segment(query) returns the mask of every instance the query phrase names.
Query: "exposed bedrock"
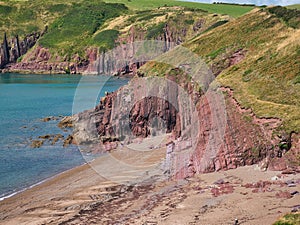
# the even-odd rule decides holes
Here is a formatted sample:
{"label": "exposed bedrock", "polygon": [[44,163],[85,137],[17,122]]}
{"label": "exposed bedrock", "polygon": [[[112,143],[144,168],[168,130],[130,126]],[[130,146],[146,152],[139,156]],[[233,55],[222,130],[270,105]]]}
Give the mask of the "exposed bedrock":
{"label": "exposed bedrock", "polygon": [[[110,142],[119,140],[127,143],[138,137],[143,138],[168,133],[172,133],[175,138],[182,136],[182,130],[186,130],[191,123],[191,119],[187,117],[190,113],[182,114],[182,106],[180,106],[178,99],[183,98],[184,95],[179,94],[181,91],[174,82],[163,82],[167,79],[162,78],[158,80],[155,78],[150,79],[146,78],[144,79],[133,79],[130,84],[123,87],[116,92],[107,94],[94,109],[80,113],[74,116],[74,135],[76,142],[80,144],[103,142]],[[191,104],[190,101],[185,104]]]}
{"label": "exposed bedrock", "polygon": [[[133,26],[130,29],[127,36],[118,39],[117,42],[122,43],[127,43],[121,45],[110,51],[101,51],[93,50],[93,57],[89,57],[89,65],[84,73],[89,74],[118,74],[116,75],[130,74],[135,75],[140,67],[148,61],[163,53],[184,42],[188,36],[187,27],[179,28],[166,23],[161,34],[151,40],[147,40],[145,31]],[[192,33],[196,34],[206,21],[202,19],[197,22],[192,32]],[[140,47],[144,44],[145,49]],[[148,55],[149,52],[155,55]],[[149,51],[152,47],[154,51]]]}
{"label": "exposed bedrock", "polygon": [[[213,171],[232,169],[242,166],[259,163],[261,169],[282,170],[289,169],[299,171],[299,163],[297,157],[299,161],[300,145],[299,135],[294,134],[288,135],[283,132],[280,136],[274,135],[273,131],[281,124],[281,120],[274,118],[259,118],[250,110],[243,109],[232,96],[232,91],[225,88],[221,88],[224,92],[226,107],[226,115],[219,114],[211,104],[210,97],[205,95],[201,97],[198,107],[200,128],[197,147],[190,152],[190,156],[181,156],[180,152],[182,148],[180,143],[175,144],[174,152],[180,156],[181,160],[174,161],[173,166],[173,172],[177,178],[183,178],[198,173],[215,172]],[[225,124],[218,124],[219,117],[226,116]],[[224,127],[224,133],[221,132],[223,125]]]}
{"label": "exposed bedrock", "polygon": [[240,166],[250,165],[259,163],[262,169],[284,170],[289,169],[298,169],[297,157],[299,158],[300,140],[298,134],[286,134],[277,130],[276,136],[274,132],[281,124],[281,120],[274,118],[259,118],[249,109],[242,108],[233,96],[233,91],[228,88],[218,88],[218,91],[209,90],[197,98],[193,98],[190,89],[186,91],[174,82],[164,78],[148,77],[144,78],[136,78],[116,92],[107,94],[94,109],[86,111],[74,116],[75,125],[74,132],[75,141],[79,144],[100,143],[114,143],[120,141],[128,144],[136,137],[148,137],[168,133],[172,134],[174,142],[169,159],[169,172],[179,179],[198,173],[203,173],[236,168]]}
{"label": "exposed bedrock", "polygon": [[7,64],[14,63],[16,63],[18,58],[27,53],[28,50],[34,46],[39,38],[42,34],[38,33],[39,32],[35,32],[25,36],[22,41],[18,36],[16,36],[10,39],[7,38],[6,34],[4,34],[4,37],[3,42],[0,47],[0,69],[4,68]]}

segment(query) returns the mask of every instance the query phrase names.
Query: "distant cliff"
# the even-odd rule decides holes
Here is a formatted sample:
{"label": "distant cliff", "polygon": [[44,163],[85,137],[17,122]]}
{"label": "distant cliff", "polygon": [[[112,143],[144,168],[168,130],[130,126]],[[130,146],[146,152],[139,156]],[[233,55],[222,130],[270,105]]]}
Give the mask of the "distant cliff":
{"label": "distant cliff", "polygon": [[13,38],[8,40],[6,33],[4,34],[3,43],[0,47],[0,69],[3,69],[6,65],[16,63],[19,58],[24,55],[34,46],[41,35],[40,33],[35,32],[24,37],[23,40],[19,40],[19,39],[18,35]]}
{"label": "distant cliff", "polygon": [[[127,16],[115,14],[111,15],[116,17],[113,21],[100,21],[104,24],[86,38],[87,45],[69,36],[58,38],[62,31],[54,24],[62,22],[68,19],[67,15],[62,18],[58,18],[56,22],[41,34],[37,32],[26,36],[23,41],[19,41],[18,37],[11,38],[5,37],[2,48],[1,68],[8,72],[44,73],[97,74],[118,74],[116,75],[128,74],[135,75],[137,71],[146,61],[136,61],[134,55],[137,53],[134,45],[141,41],[157,41],[165,43],[161,47],[160,52],[165,52],[177,45],[181,44],[198,34],[219,26],[229,21],[230,17],[226,15],[213,15],[201,10],[184,9],[177,7],[170,7],[168,8],[162,8],[130,14]],[[76,30],[76,37],[79,35],[77,29],[72,24],[71,28]],[[127,61],[120,66],[118,62],[124,60],[125,57]],[[70,48],[69,43],[73,44],[75,48]],[[71,40],[64,42],[64,37]],[[61,29],[71,29],[66,27]]]}

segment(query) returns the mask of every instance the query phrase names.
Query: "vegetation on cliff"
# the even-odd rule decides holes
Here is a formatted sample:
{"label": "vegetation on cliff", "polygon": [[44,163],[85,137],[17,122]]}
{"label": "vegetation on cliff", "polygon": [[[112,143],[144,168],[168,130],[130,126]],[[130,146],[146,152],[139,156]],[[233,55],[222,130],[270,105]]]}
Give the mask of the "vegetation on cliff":
{"label": "vegetation on cliff", "polygon": [[[299,113],[300,107],[300,88],[299,83],[300,53],[299,49],[300,45],[299,38],[299,23],[297,29],[291,28],[279,17],[265,10],[260,10],[258,12],[246,15],[240,20],[225,25],[190,42],[187,46],[192,48],[195,52],[206,57],[213,67],[219,67],[222,72],[218,78],[223,86],[227,86],[234,90],[235,97],[242,106],[248,108],[252,108],[258,116],[268,118],[273,117],[283,119],[283,129],[289,132],[299,132],[300,124],[300,117]],[[233,54],[241,49],[247,51],[244,59],[236,65],[228,65],[228,60]],[[213,60],[211,57],[211,53],[218,52]],[[300,13],[298,10],[298,19]]]}
{"label": "vegetation on cliff", "polygon": [[[60,53],[60,55],[64,55],[71,56],[77,53],[81,55],[87,47],[99,44],[99,35],[94,38],[92,37],[104,23],[107,20],[118,16],[128,10],[123,4],[107,4],[90,1],[87,2],[75,4],[68,10],[66,14],[54,20],[54,22],[49,26],[48,31],[40,40],[39,44],[44,47],[50,49],[55,53]],[[113,40],[109,34],[107,37],[104,37],[107,42],[113,43]],[[113,45],[108,47],[114,47]]]}
{"label": "vegetation on cliff", "polygon": [[[130,19],[126,23],[134,22],[138,22],[141,26],[148,21],[157,18],[166,16],[168,13],[160,11],[156,13],[157,8],[169,6],[176,6],[187,7],[193,10],[200,10],[212,13],[227,14],[234,17],[240,16],[254,8],[249,6],[225,6],[184,2],[168,0],[158,1],[159,0],[143,1],[115,1],[111,0],[105,1],[98,0],[86,1],[75,1],[71,0],[61,1],[52,1],[54,0],[40,1],[34,0],[32,1],[3,1],[0,5],[0,14],[1,18],[0,25],[0,36],[3,36],[6,32],[9,39],[17,35],[22,38],[31,33],[46,31],[44,36],[39,40],[39,44],[43,47],[48,48],[53,55],[58,55],[65,59],[70,60],[74,54],[78,54],[85,58],[85,52],[88,47],[95,46],[109,49],[114,47],[117,34],[110,32],[101,33],[105,28],[104,24],[109,23],[112,19],[125,14],[130,15]],[[187,20],[186,23],[192,23],[194,20]],[[98,37],[102,35],[105,37]]]}

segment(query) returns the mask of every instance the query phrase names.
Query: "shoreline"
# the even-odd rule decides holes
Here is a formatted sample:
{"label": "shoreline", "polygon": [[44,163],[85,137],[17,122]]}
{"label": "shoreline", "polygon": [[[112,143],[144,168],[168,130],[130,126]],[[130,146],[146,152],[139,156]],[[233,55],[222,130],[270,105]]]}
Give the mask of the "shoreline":
{"label": "shoreline", "polygon": [[[97,224],[125,224],[125,220],[131,224],[144,224],[148,221],[153,221],[157,224],[179,224],[185,224],[194,220],[195,224],[228,224],[237,217],[242,224],[272,224],[281,216],[291,211],[292,207],[299,203],[300,195],[286,196],[286,192],[295,192],[299,188],[300,174],[280,175],[275,171],[260,171],[257,165],[241,167],[230,170],[198,175],[184,180],[161,180],[151,179],[145,182],[138,182],[134,185],[125,185],[102,177],[92,167],[104,162],[108,158],[104,157],[99,160],[94,160],[93,165],[85,164],[61,173],[46,181],[0,202],[0,224],[10,225],[21,224],[88,224],[93,220]],[[294,186],[289,187],[286,183],[292,181],[296,182]],[[278,176],[278,180],[273,180],[274,176]],[[116,166],[112,164],[110,169]]]}
{"label": "shoreline", "polygon": [[[77,188],[84,189],[99,182],[103,182],[105,180],[98,175],[96,176],[94,171],[88,163],[78,166],[63,172],[51,177],[24,190],[0,201],[0,224],[19,224],[28,223],[28,218],[24,218],[27,222],[23,221],[23,219],[19,219],[22,215],[26,214],[27,210],[36,208],[43,207],[49,208],[52,201],[56,199],[59,200],[63,199],[67,197],[70,198],[77,193]],[[90,177],[95,177],[92,181],[87,179]],[[79,179],[80,181],[78,185],[75,184]],[[11,222],[2,222],[4,219]]]}
{"label": "shoreline", "polygon": [[10,194],[6,195],[0,197],[0,205],[1,203],[1,202],[12,197],[28,190],[35,187],[40,185],[48,181],[50,181],[55,178],[66,173],[79,167],[81,167],[89,163],[86,162],[82,164],[66,170],[58,173],[42,180],[27,187],[25,187],[20,190],[14,192]]}
{"label": "shoreline", "polygon": [[71,75],[78,76],[109,76],[113,77],[130,79],[134,77],[134,75],[130,73],[128,74],[123,74],[119,75],[115,74],[99,74],[95,72],[91,73],[86,73],[85,71],[81,72],[74,73],[56,72],[51,72],[44,70],[35,70],[37,71],[31,70],[10,70],[0,69],[0,75],[3,74],[21,74],[30,75],[28,74],[35,75],[51,75],[53,76],[58,75],[62,75],[73,76]]}

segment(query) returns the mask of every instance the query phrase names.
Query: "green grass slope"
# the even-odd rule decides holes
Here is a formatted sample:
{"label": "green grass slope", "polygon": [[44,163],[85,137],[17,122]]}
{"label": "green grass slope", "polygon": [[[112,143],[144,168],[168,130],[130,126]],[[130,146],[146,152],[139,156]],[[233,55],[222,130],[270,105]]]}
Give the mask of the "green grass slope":
{"label": "green grass slope", "polygon": [[0,1],[0,14],[1,18],[0,23],[0,35],[3,36],[4,31],[10,36],[17,35],[23,36],[32,32],[37,31],[45,30],[45,26],[50,24],[57,18],[65,14],[68,10],[71,5],[79,1],[72,0],[68,0],[64,1],[60,0],[44,0],[40,1],[36,0],[26,1],[4,1]]}
{"label": "green grass slope", "polygon": [[[33,0],[29,1],[2,1],[0,5],[0,39],[6,32],[9,39],[17,34],[22,39],[24,36],[33,32],[42,32],[47,28],[47,32],[38,42],[39,45],[50,50],[53,60],[62,59],[67,60],[71,60],[74,55],[78,55],[84,59],[87,47],[97,47],[105,49],[110,49],[119,43],[115,43],[120,36],[126,36],[130,26],[134,25],[146,31],[145,39],[155,39],[159,34],[163,32],[164,23],[167,21],[178,27],[182,27],[186,26],[188,32],[187,37],[191,38],[194,32],[190,32],[199,17],[203,16],[207,17],[207,24],[218,22],[221,14],[228,14],[231,16],[239,16],[251,10],[254,7],[205,4],[191,3],[167,0],[157,1],[158,0],[143,1],[109,1],[93,0],[89,1],[61,0]],[[172,6],[174,5],[179,6],[190,7],[186,8],[159,7],[164,5]],[[219,13],[218,16],[207,16],[206,11],[215,13]],[[229,19],[225,16],[223,16],[225,22]]]}
{"label": "green grass slope", "polygon": [[[49,27],[48,31],[39,41],[40,45],[62,55],[66,55],[71,56],[76,53],[82,55],[85,49],[89,46],[97,45],[98,39],[100,38],[93,38],[93,36],[107,20],[117,17],[127,11],[127,8],[121,4],[109,4],[89,1],[85,3],[78,3],[69,8],[65,15],[57,18]],[[113,42],[111,34],[104,37],[108,41]]]}
{"label": "green grass slope", "polygon": [[165,6],[179,6],[191,8],[196,9],[200,9],[208,11],[210,13],[225,14],[229,15],[233,17],[238,17],[248,12],[254,8],[255,7],[249,6],[234,5],[208,4],[202,3],[188,2],[172,0],[105,0],[105,2],[114,3],[122,3],[129,7],[130,9],[137,10],[143,10],[152,9]]}
{"label": "green grass slope", "polygon": [[[289,132],[293,131],[300,132],[300,38],[299,40],[300,33],[299,24],[294,24],[292,28],[279,14],[269,9],[257,9],[256,11],[243,16],[239,19],[228,23],[202,35],[184,45],[198,54],[204,57],[206,61],[214,67],[221,68],[222,72],[217,79],[223,86],[230,87],[234,92],[234,97],[240,102],[243,107],[252,108],[257,115],[261,117],[273,117],[282,119],[284,125],[280,128]],[[241,49],[246,51],[246,57],[239,63],[233,66],[227,68],[226,64],[231,55]],[[293,18],[288,18],[293,20],[298,18],[300,12]]]}
{"label": "green grass slope", "polygon": [[294,4],[296,5],[291,5],[287,6],[287,8],[292,9],[296,9],[300,10],[300,4]]}

